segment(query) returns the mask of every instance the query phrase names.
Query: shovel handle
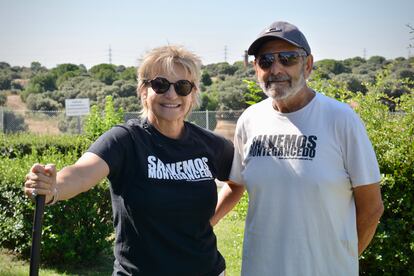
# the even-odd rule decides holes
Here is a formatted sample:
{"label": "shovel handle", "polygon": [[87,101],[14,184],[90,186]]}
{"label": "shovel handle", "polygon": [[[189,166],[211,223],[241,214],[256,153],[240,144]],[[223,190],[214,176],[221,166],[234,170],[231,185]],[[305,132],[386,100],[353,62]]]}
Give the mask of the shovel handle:
{"label": "shovel handle", "polygon": [[35,208],[33,225],[32,234],[32,243],[30,261],[30,276],[38,276],[40,260],[40,246],[41,242],[42,224],[44,210],[45,204],[45,195],[37,195],[35,198],[35,204],[36,202]]}

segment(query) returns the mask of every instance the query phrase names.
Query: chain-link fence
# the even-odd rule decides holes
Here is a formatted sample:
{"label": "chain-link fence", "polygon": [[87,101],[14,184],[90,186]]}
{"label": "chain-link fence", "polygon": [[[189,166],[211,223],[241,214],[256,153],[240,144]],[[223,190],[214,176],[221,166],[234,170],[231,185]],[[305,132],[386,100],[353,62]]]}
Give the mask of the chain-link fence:
{"label": "chain-link fence", "polygon": [[[4,133],[29,132],[39,134],[77,134],[82,133],[86,116],[66,116],[65,111],[41,111],[13,110],[0,107],[0,131]],[[235,123],[243,111],[192,111],[186,120],[209,130],[217,132],[229,138],[233,138]],[[124,117],[126,121],[130,119],[139,118],[139,112],[126,112]]]}

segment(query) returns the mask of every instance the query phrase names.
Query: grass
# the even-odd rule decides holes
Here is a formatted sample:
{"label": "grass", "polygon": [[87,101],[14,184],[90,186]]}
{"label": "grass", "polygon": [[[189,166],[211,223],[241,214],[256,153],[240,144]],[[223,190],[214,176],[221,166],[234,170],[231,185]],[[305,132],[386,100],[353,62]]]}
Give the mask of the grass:
{"label": "grass", "polygon": [[[106,254],[97,258],[96,262],[92,264],[85,264],[81,266],[73,265],[62,265],[51,267],[41,267],[39,270],[39,275],[46,276],[50,276],[63,275],[67,276],[72,275],[86,275],[90,276],[105,275],[111,275],[112,273],[113,258],[112,255]],[[25,276],[29,275],[30,265],[29,261],[24,261],[19,259],[10,252],[0,248],[0,276]]]}
{"label": "grass", "polygon": [[235,211],[231,212],[222,220],[215,226],[214,230],[217,236],[218,244],[218,248],[220,252],[224,257],[226,261],[226,276],[233,276],[240,275],[241,267],[242,246],[243,242],[244,228],[244,220],[238,219],[234,212]]}
{"label": "grass", "polygon": [[[214,229],[217,236],[219,250],[226,260],[227,267],[226,272],[226,276],[240,275],[244,220],[238,219],[235,213],[231,212],[221,221],[219,223]],[[112,249],[108,249],[108,252],[97,258],[96,263],[79,266],[69,265],[62,265],[50,267],[40,267],[39,275],[45,276],[68,275],[87,275],[91,276],[98,275],[111,275],[113,262]],[[24,261],[19,259],[10,252],[0,248],[0,276],[28,276],[30,265],[28,261]]]}

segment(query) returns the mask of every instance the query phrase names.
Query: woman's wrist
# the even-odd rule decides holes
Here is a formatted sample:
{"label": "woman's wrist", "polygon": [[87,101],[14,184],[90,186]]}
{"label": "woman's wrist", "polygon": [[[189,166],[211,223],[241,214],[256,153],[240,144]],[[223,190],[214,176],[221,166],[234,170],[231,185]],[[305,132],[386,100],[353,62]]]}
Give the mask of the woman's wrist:
{"label": "woman's wrist", "polygon": [[49,206],[53,205],[58,201],[58,197],[59,195],[57,187],[55,186],[53,190],[53,192],[52,199],[47,202],[46,205]]}

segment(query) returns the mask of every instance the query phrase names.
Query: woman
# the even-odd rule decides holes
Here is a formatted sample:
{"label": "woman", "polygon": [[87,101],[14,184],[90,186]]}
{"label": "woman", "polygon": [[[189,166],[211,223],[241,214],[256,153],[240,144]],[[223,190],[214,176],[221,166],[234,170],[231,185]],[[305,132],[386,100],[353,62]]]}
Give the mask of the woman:
{"label": "woman", "polygon": [[180,47],[174,46],[165,46],[153,50],[147,54],[138,70],[138,91],[143,106],[142,121],[132,120],[122,126],[116,126],[101,136],[75,164],[64,168],[56,173],[53,165],[34,164],[26,178],[25,191],[26,195],[46,194],[46,202],[53,204],[57,201],[68,199],[88,190],[105,177],[109,178],[116,236],[114,253],[115,258],[113,275],[222,275],[225,269],[225,261],[217,250],[216,239],[209,221],[214,213],[217,200],[217,192],[214,178],[227,181],[233,155],[233,147],[230,142],[184,120],[192,108],[196,106],[199,92],[200,66],[201,62],[194,54]]}

